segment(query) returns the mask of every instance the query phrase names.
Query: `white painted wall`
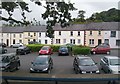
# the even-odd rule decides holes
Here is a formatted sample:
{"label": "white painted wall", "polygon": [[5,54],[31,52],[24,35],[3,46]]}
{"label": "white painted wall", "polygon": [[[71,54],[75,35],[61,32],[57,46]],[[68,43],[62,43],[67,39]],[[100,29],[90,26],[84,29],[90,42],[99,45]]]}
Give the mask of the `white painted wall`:
{"label": "white painted wall", "polygon": [[116,46],[116,40],[120,39],[120,35],[119,37],[120,31],[116,31],[116,37],[111,37],[110,34],[111,36],[111,31],[104,31],[104,39],[109,39],[109,43],[111,48],[120,48],[120,46]]}
{"label": "white painted wall", "polygon": [[[64,45],[65,44],[70,43],[70,39],[75,39],[75,44],[78,45],[84,45],[84,31],[80,31],[80,36],[78,36],[78,31],[73,31],[73,36],[70,35],[70,32],[72,31],[61,31],[61,35],[59,35],[59,31],[55,31],[54,34],[55,35],[54,40],[54,44],[56,44],[56,39],[61,39],[61,41],[60,45]],[[78,43],[78,39],[82,40],[80,41],[82,42]],[[64,43],[64,39],[66,39],[66,43]]]}

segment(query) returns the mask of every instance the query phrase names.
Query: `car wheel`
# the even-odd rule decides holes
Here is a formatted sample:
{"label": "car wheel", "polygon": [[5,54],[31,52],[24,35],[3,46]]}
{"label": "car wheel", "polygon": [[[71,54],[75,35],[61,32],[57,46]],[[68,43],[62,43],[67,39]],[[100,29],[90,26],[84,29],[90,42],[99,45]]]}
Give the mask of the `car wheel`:
{"label": "car wheel", "polygon": [[96,53],[94,50],[93,52],[94,56]]}
{"label": "car wheel", "polygon": [[16,70],[19,70],[20,69],[20,65],[18,64],[16,68]]}
{"label": "car wheel", "polygon": [[28,53],[24,52],[24,56],[25,55]]}
{"label": "car wheel", "polygon": [[48,74],[52,73],[51,72],[50,68],[48,71]]}
{"label": "car wheel", "polygon": [[110,52],[110,51],[108,51],[107,53],[109,56]]}

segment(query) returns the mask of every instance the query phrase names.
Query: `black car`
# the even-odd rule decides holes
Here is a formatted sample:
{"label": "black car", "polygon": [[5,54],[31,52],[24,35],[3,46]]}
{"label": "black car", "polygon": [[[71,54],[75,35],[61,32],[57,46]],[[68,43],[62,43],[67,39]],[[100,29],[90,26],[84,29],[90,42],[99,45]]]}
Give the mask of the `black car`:
{"label": "black car", "polygon": [[7,49],[3,47],[0,47],[0,54],[3,54],[7,53]]}
{"label": "black car", "polygon": [[0,55],[0,70],[3,71],[11,71],[9,72],[16,70],[18,70],[20,67],[20,60],[18,56],[17,57],[15,53],[10,53],[8,54],[4,54]]}
{"label": "black car", "polygon": [[0,46],[4,47],[8,46],[4,43],[0,43]]}
{"label": "black car", "polygon": [[31,49],[26,46],[23,46],[16,49],[16,54],[25,54],[23,55],[30,53],[31,51]]}
{"label": "black car", "polygon": [[41,55],[37,57],[36,57],[34,61],[30,63],[32,64],[30,70],[30,72],[43,72],[50,73],[52,68],[53,68],[53,61],[51,57],[52,56],[46,55]]}
{"label": "black car", "polygon": [[69,55],[69,51],[67,47],[68,46],[60,46],[58,53],[58,55]]}
{"label": "black car", "polygon": [[81,56],[79,55],[75,57],[73,64],[74,70],[76,74],[81,73],[81,74],[90,73],[100,73],[98,68],[96,64],[91,58],[86,56]]}

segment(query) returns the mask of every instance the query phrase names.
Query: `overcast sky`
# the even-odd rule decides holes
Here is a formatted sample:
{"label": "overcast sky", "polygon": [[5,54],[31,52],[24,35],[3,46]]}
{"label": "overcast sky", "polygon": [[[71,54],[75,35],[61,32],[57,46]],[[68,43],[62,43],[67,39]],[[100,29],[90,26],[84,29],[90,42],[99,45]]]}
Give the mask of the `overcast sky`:
{"label": "overcast sky", "polygon": [[[104,11],[106,11],[111,8],[117,8],[118,10],[118,3],[120,0],[88,0],[90,1],[86,0],[69,0],[71,3],[75,3],[74,6],[78,9],[77,11],[73,11],[71,12],[72,16],[72,17],[76,18],[79,10],[84,10],[86,12],[85,15],[86,18],[90,17],[93,13]],[[43,19],[41,18],[41,14],[44,13],[45,9],[42,7],[35,4],[29,0],[25,0],[23,1],[28,2],[30,10],[32,10],[32,12],[30,13],[26,13],[26,15],[28,19],[29,20],[33,20],[31,19],[36,18],[37,21],[42,21],[40,22],[44,24],[45,23]],[[19,10],[16,10],[13,16],[17,19],[20,20],[21,18],[22,17],[18,14],[22,11]],[[7,13],[5,12],[1,14],[3,14],[3,16],[7,16]],[[44,4],[44,0],[40,0],[43,1],[43,6]],[[68,0],[66,0],[64,1],[68,2]]]}

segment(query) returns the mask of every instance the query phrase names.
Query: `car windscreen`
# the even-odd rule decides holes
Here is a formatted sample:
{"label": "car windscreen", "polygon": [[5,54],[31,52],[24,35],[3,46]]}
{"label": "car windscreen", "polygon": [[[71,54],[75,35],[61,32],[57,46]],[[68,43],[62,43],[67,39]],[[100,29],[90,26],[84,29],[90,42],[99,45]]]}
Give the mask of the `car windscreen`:
{"label": "car windscreen", "polygon": [[94,61],[92,59],[86,58],[81,59],[79,60],[79,64],[82,66],[90,66],[95,65]]}
{"label": "car windscreen", "polygon": [[10,60],[8,57],[0,57],[0,63],[8,63]]}
{"label": "car windscreen", "polygon": [[120,65],[120,59],[110,59],[110,65]]}
{"label": "car windscreen", "polygon": [[42,47],[41,51],[42,50],[48,50],[50,48],[46,47]]}
{"label": "car windscreen", "polygon": [[67,50],[67,47],[60,47],[60,50]]}
{"label": "car windscreen", "polygon": [[42,57],[41,59],[41,57],[37,57],[34,61],[34,64],[37,65],[43,65],[48,64],[47,58]]}

